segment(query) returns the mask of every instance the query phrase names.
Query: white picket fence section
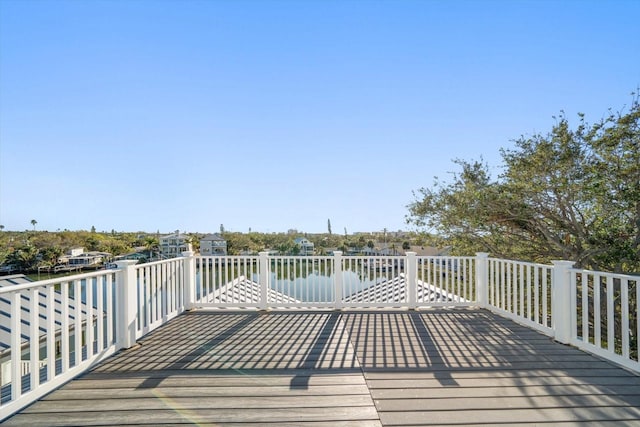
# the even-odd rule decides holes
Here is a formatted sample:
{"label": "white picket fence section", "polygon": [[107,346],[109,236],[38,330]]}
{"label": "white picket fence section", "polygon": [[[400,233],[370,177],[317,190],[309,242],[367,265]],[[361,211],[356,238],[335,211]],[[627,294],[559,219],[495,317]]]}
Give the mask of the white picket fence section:
{"label": "white picket fence section", "polygon": [[553,266],[547,265],[492,258],[488,258],[487,263],[488,271],[487,308],[506,317],[517,321],[546,334],[553,336],[552,317],[552,300]]}
{"label": "white picket fence section", "polygon": [[640,337],[640,318],[638,306],[640,302],[640,277],[618,274],[575,269],[569,269],[571,295],[570,307],[572,307],[570,320],[572,331],[571,344],[634,370],[638,371],[638,357]]}
{"label": "white picket fence section", "polygon": [[537,330],[561,342],[574,345],[640,373],[638,357],[640,336],[640,286],[639,277],[573,269],[570,261],[556,261],[549,265],[491,258],[484,252],[471,257],[418,257],[414,252],[403,256],[344,256],[339,251],[332,256],[270,256],[265,251],[257,256],[198,256],[186,251],[182,257],[147,264],[131,265],[131,261],[121,261],[116,269],[0,288],[0,302],[9,306],[11,335],[10,350],[0,354],[0,361],[10,372],[5,378],[0,404],[0,421],[121,349],[133,346],[137,340],[188,309],[237,308],[259,310],[288,309],[363,309],[382,308],[419,309],[431,307],[477,307],[487,309]]}
{"label": "white picket fence section", "polygon": [[116,299],[119,287],[116,269],[72,276],[61,279],[53,279],[0,288],[0,298],[10,303],[10,326],[11,334],[10,353],[2,355],[2,364],[11,372],[1,383],[10,382],[2,387],[0,414],[0,419],[4,418],[90,368],[116,351],[118,347]]}
{"label": "white picket fence section", "polygon": [[410,308],[444,306],[475,306],[475,257],[417,257],[413,252],[405,256],[343,256],[340,251],[329,257],[313,256],[270,256],[265,252],[257,256],[239,257],[225,256],[195,257],[196,297],[195,306],[212,308],[221,307],[271,309],[308,309],[379,308]]}

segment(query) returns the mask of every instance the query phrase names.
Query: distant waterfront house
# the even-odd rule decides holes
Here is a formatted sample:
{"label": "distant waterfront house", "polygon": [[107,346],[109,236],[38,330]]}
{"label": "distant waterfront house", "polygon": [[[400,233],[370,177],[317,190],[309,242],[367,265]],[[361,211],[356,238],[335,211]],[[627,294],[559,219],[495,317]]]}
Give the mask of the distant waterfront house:
{"label": "distant waterfront house", "polygon": [[68,257],[68,264],[71,266],[91,266],[98,265],[108,260],[112,256],[109,253],[103,252],[92,251],[92,252],[83,253],[73,256]]}
{"label": "distant waterfront house", "polygon": [[179,233],[169,234],[171,235],[160,236],[160,249],[163,255],[167,257],[176,257],[182,254],[182,252],[188,251],[190,246],[188,243],[189,236]]}
{"label": "distant waterfront house", "polygon": [[314,253],[314,244],[307,239],[303,237],[299,237],[294,240],[294,242],[299,248],[300,249],[299,254],[302,255],[313,255]]}
{"label": "distant waterfront house", "polygon": [[83,253],[84,253],[84,248],[80,247],[75,247],[77,248],[71,248],[68,252],[68,256],[71,257],[77,256]]}
{"label": "distant waterfront house", "polygon": [[227,241],[218,234],[210,234],[203,237],[200,241],[200,254],[203,256],[214,256],[227,255]]}
{"label": "distant waterfront house", "polygon": [[84,248],[80,247],[76,247],[68,250],[67,253],[62,255],[63,256],[58,257],[57,262],[61,264],[69,264],[69,259],[73,257],[76,257],[84,253]]}
{"label": "distant waterfront house", "polygon": [[139,251],[130,253],[114,257],[114,261],[121,260],[132,260],[146,262],[154,261],[164,259],[162,254],[153,251],[145,250],[141,250]]}

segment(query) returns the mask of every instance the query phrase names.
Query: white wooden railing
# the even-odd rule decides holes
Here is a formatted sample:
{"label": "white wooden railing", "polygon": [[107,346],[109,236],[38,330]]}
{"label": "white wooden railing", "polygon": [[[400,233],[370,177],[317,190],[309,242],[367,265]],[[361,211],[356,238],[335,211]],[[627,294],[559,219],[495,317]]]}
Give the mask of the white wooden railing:
{"label": "white wooden railing", "polygon": [[130,347],[141,337],[185,310],[185,281],[190,277],[185,274],[185,266],[191,258],[187,257],[148,264],[132,265],[135,261],[118,262],[118,270],[104,270],[97,272],[35,282],[0,288],[0,298],[10,306],[10,351],[0,355],[0,364],[7,373],[0,381],[3,385],[0,406],[0,421],[90,368],[121,349]]}
{"label": "white wooden railing", "polygon": [[333,309],[354,308],[382,308],[386,307],[409,308],[444,306],[476,306],[475,257],[417,257],[415,253],[410,253],[406,256],[343,256],[340,251],[329,257],[313,256],[270,256],[265,252],[258,256],[240,257],[231,256],[195,257],[196,284],[193,292],[196,298],[193,306],[202,308],[229,307],[267,309],[329,308]]}
{"label": "white wooden railing", "polygon": [[115,352],[118,348],[116,343],[117,335],[115,300],[118,289],[117,271],[110,270],[72,276],[61,279],[53,279],[0,288],[0,298],[10,306],[10,324],[11,338],[9,354],[3,354],[2,363],[9,372],[10,383],[2,388],[2,403],[0,407],[0,420],[59,386]]}
{"label": "white wooden railing", "polygon": [[1,420],[120,350],[133,346],[138,339],[189,309],[238,307],[263,310],[324,308],[329,309],[391,308],[408,309],[463,306],[484,308],[540,331],[563,343],[572,344],[640,373],[638,355],[640,336],[640,287],[638,277],[573,269],[570,261],[556,261],[548,265],[491,258],[484,252],[471,257],[420,257],[413,253],[402,256],[343,256],[339,251],[332,256],[270,256],[265,252],[255,256],[198,256],[186,251],[183,257],[140,265],[125,261],[118,263],[118,269],[103,271],[0,288],[0,298],[10,305],[11,350],[0,355],[0,360],[11,373],[4,378],[0,408]]}
{"label": "white wooden railing", "polygon": [[618,363],[639,372],[638,357],[640,334],[640,319],[638,306],[640,302],[640,277],[620,274],[607,273],[575,269],[569,269],[571,294],[569,306],[572,307],[569,320],[572,331],[570,343],[582,349]]}
{"label": "white wooden railing", "polygon": [[497,313],[526,325],[549,335],[554,335],[552,324],[552,288],[554,267],[550,265],[539,264],[492,258],[484,260],[484,256],[480,256],[487,267],[487,289],[486,302],[483,306]]}

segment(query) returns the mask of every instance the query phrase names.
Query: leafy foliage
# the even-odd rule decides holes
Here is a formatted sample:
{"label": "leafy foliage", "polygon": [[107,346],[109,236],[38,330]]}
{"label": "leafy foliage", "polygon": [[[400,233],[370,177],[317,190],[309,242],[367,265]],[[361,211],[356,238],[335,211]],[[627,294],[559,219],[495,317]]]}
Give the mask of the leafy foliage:
{"label": "leafy foliage", "polygon": [[409,205],[408,221],[434,231],[458,253],[486,251],[500,257],[545,261],[553,259],[568,259],[583,267],[614,271],[640,271],[640,105],[636,95],[627,113],[612,113],[594,125],[589,125],[582,114],[576,129],[571,129],[567,118],[561,114],[550,132],[521,138],[515,141],[515,149],[502,149],[503,171],[496,179],[492,179],[488,165],[482,161],[454,161],[462,169],[448,184],[436,180],[434,187],[417,190],[415,201]]}

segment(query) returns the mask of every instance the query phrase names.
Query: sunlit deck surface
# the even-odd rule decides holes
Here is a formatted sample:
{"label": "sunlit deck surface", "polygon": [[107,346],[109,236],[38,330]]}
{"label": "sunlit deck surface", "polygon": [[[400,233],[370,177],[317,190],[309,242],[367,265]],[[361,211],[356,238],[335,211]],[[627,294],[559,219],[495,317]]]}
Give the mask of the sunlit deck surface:
{"label": "sunlit deck surface", "polygon": [[272,426],[483,425],[640,425],[640,377],[576,349],[556,343],[544,335],[483,310],[454,309],[421,311],[287,312],[215,312],[195,311],[180,316],[142,339],[137,346],[120,353],[7,420],[6,426],[105,425],[161,425]]}

